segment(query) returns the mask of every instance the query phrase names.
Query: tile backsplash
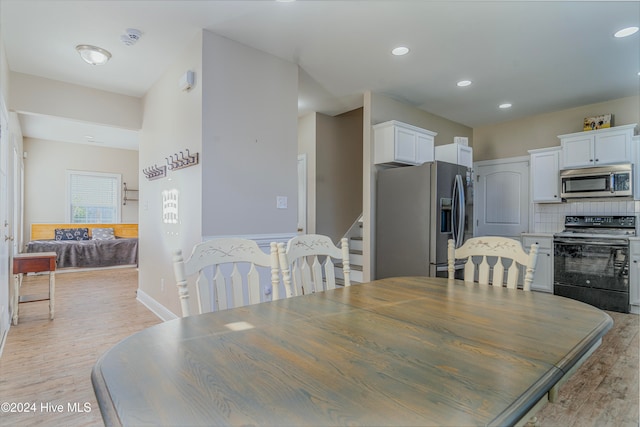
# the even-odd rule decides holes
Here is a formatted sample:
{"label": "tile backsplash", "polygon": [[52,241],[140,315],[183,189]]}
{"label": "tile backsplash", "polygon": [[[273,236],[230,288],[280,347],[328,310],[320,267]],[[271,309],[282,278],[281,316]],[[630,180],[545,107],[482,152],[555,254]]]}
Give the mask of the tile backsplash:
{"label": "tile backsplash", "polygon": [[534,204],[533,232],[542,233],[554,233],[564,230],[564,220],[566,215],[637,215],[640,213],[640,201],[575,201],[571,202],[548,204]]}

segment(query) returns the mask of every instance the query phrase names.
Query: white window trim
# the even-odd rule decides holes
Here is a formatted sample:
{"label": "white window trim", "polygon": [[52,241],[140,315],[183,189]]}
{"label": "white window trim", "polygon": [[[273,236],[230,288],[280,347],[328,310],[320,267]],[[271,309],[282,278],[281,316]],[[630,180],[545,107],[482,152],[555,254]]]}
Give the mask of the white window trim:
{"label": "white window trim", "polygon": [[121,223],[121,212],[122,210],[120,200],[122,200],[122,178],[121,174],[98,172],[71,170],[66,170],[66,195],[65,216],[67,219],[68,223],[72,223],[71,210],[71,175],[100,176],[114,178],[117,180],[117,193],[116,200],[118,201],[116,204],[116,220],[114,223]]}

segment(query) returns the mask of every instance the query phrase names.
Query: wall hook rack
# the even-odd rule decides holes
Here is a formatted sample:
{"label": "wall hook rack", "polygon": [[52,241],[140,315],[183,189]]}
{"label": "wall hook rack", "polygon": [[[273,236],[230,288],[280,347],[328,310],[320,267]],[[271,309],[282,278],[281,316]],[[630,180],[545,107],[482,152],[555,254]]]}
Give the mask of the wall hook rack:
{"label": "wall hook rack", "polygon": [[181,151],[180,152],[165,158],[167,163],[168,170],[176,170],[196,165],[199,163],[199,152],[191,155],[188,149],[185,149],[185,152]]}
{"label": "wall hook rack", "polygon": [[162,178],[166,176],[167,167],[163,165],[163,166],[158,167],[157,165],[153,165],[153,166],[143,169],[143,172],[148,180],[153,180]]}

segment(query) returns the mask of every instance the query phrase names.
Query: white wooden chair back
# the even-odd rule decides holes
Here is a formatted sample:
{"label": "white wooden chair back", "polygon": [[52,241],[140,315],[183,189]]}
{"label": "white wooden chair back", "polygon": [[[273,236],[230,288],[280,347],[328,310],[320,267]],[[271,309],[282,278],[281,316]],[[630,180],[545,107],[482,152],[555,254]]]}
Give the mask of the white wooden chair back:
{"label": "white wooden chair back", "polygon": [[269,255],[261,250],[255,241],[239,238],[220,238],[202,242],[194,246],[190,258],[184,261],[181,250],[176,251],[173,259],[175,276],[180,298],[183,317],[189,316],[191,312],[189,301],[188,277],[197,274],[196,285],[198,312],[202,313],[227,309],[244,305],[244,290],[245,284],[247,291],[247,304],[253,304],[261,302],[261,297],[265,292],[261,290],[258,267],[268,267],[270,272],[272,299],[279,299],[279,269],[276,243],[271,243]]}
{"label": "white wooden chair back", "polygon": [[328,236],[313,234],[297,236],[289,240],[285,248],[284,243],[278,243],[278,251],[286,295],[288,297],[312,293],[330,289],[335,289],[336,285],[334,265],[332,258],[341,261],[344,278],[344,286],[350,286],[350,267],[348,241],[346,238],[341,239],[341,248],[336,247]]}
{"label": "white wooden chair back", "polygon": [[[516,289],[520,275],[521,268],[525,268],[523,290],[529,291],[534,277],[538,251],[538,244],[533,244],[528,255],[518,240],[503,237],[486,236],[469,239],[457,250],[453,240],[448,241],[448,278],[455,278],[455,259],[467,259],[464,265],[464,281],[473,282],[477,276],[479,284],[491,284],[495,286],[506,286],[507,288]],[[496,262],[492,267],[488,261],[488,257],[496,258]]]}

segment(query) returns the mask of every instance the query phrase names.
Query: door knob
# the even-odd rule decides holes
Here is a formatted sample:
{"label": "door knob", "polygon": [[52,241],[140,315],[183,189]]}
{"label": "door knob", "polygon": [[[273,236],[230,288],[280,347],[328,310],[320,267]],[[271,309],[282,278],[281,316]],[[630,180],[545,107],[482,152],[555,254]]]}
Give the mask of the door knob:
{"label": "door knob", "polygon": [[13,241],[14,239],[14,237],[13,236],[9,236],[5,235],[4,240],[7,241]]}

